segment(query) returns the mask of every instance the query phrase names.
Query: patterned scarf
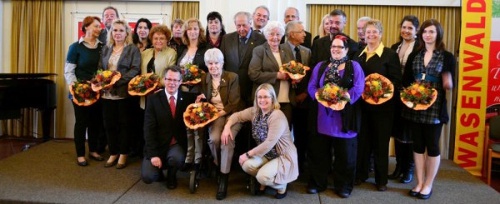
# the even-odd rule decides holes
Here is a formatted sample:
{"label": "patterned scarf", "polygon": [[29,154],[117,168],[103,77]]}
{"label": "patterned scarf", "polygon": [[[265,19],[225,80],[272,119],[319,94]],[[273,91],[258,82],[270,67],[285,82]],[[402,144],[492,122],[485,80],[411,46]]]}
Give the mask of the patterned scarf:
{"label": "patterned scarf", "polygon": [[324,80],[324,84],[326,85],[328,83],[333,83],[338,84],[341,78],[339,74],[338,67],[340,64],[344,63],[348,60],[347,56],[346,56],[339,60],[336,60],[332,58],[330,58],[330,63],[328,66],[330,69],[326,72]]}
{"label": "patterned scarf", "polygon": [[[262,114],[261,110],[258,114],[253,120],[252,129],[252,136],[258,145],[259,145],[264,142],[267,138],[268,130],[269,129],[267,121],[273,111],[270,111],[270,112],[266,114]],[[269,152],[264,155],[268,160],[271,160],[278,157],[278,154],[276,150],[276,147],[273,147]]]}

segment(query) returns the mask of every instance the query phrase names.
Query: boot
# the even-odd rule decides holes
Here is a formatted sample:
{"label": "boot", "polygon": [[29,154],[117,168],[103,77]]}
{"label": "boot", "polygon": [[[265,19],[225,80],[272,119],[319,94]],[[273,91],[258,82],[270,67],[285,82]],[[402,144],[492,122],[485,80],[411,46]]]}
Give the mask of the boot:
{"label": "boot", "polygon": [[405,183],[406,184],[412,182],[413,178],[414,165],[412,162],[409,166],[408,171],[404,172],[403,176],[400,180],[401,183]]}
{"label": "boot", "polygon": [[175,189],[177,186],[177,180],[176,175],[177,169],[172,167],[168,170],[167,177],[167,188],[170,189]]}
{"label": "boot", "polygon": [[220,180],[218,190],[216,195],[216,199],[219,200],[224,200],[222,199],[226,198],[227,192],[228,176],[229,174],[220,173]]}
{"label": "boot", "polygon": [[388,176],[389,179],[398,179],[401,175],[402,174],[401,170],[401,166],[398,162],[396,165],[396,167],[393,173],[389,175]]}

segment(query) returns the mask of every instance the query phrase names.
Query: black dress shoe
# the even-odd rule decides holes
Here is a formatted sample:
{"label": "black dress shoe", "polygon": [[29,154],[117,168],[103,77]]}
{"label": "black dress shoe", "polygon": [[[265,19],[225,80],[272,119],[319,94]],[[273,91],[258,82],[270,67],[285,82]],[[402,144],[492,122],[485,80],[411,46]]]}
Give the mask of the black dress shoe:
{"label": "black dress shoe", "polygon": [[307,193],[310,194],[315,194],[319,193],[317,189],[316,188],[308,187],[307,189]]}
{"label": "black dress shoe", "polygon": [[220,176],[220,180],[217,193],[216,195],[216,199],[218,200],[222,200],[226,198],[227,194],[228,180],[228,174],[221,173]]}
{"label": "black dress shoe", "polygon": [[278,199],[282,199],[286,197],[287,195],[287,191],[286,189],[284,193],[279,193],[278,191],[275,195],[275,198]]}
{"label": "black dress shoe", "polygon": [[104,159],[101,155],[95,156],[94,156],[91,154],[89,154],[89,158],[94,160],[97,161],[104,161]]}
{"label": "black dress shoe", "polygon": [[432,189],[428,194],[424,194],[418,193],[418,198],[421,199],[425,200],[430,198],[432,194]]}
{"label": "black dress shoe", "polygon": [[77,163],[78,165],[83,167],[84,166],[88,166],[88,162],[86,160],[82,162],[77,161]]}
{"label": "black dress shoe", "polygon": [[411,189],[409,192],[409,195],[413,197],[417,197],[419,194],[419,192],[416,192]]}
{"label": "black dress shoe", "polygon": [[338,190],[339,191],[335,191],[335,192],[339,197],[344,198],[348,198],[350,195],[350,193],[346,191]]}
{"label": "black dress shoe", "polygon": [[376,187],[378,191],[386,191],[387,190],[387,186],[385,185],[378,185],[377,183]]}

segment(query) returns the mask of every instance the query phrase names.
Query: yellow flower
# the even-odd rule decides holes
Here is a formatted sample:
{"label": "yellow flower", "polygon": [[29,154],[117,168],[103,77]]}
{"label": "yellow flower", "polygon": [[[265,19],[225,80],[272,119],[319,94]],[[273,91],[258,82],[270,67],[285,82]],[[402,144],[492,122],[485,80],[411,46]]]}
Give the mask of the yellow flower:
{"label": "yellow flower", "polygon": [[108,70],[104,71],[103,70],[102,75],[106,78],[107,78],[111,76],[112,72]]}

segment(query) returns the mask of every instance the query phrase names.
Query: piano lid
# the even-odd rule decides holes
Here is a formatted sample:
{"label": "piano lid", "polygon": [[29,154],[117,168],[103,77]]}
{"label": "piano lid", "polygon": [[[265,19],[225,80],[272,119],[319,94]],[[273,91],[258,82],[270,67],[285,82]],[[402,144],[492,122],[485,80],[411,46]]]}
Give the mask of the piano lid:
{"label": "piano lid", "polygon": [[26,79],[39,78],[52,76],[56,76],[58,74],[52,73],[0,73],[0,79]]}

